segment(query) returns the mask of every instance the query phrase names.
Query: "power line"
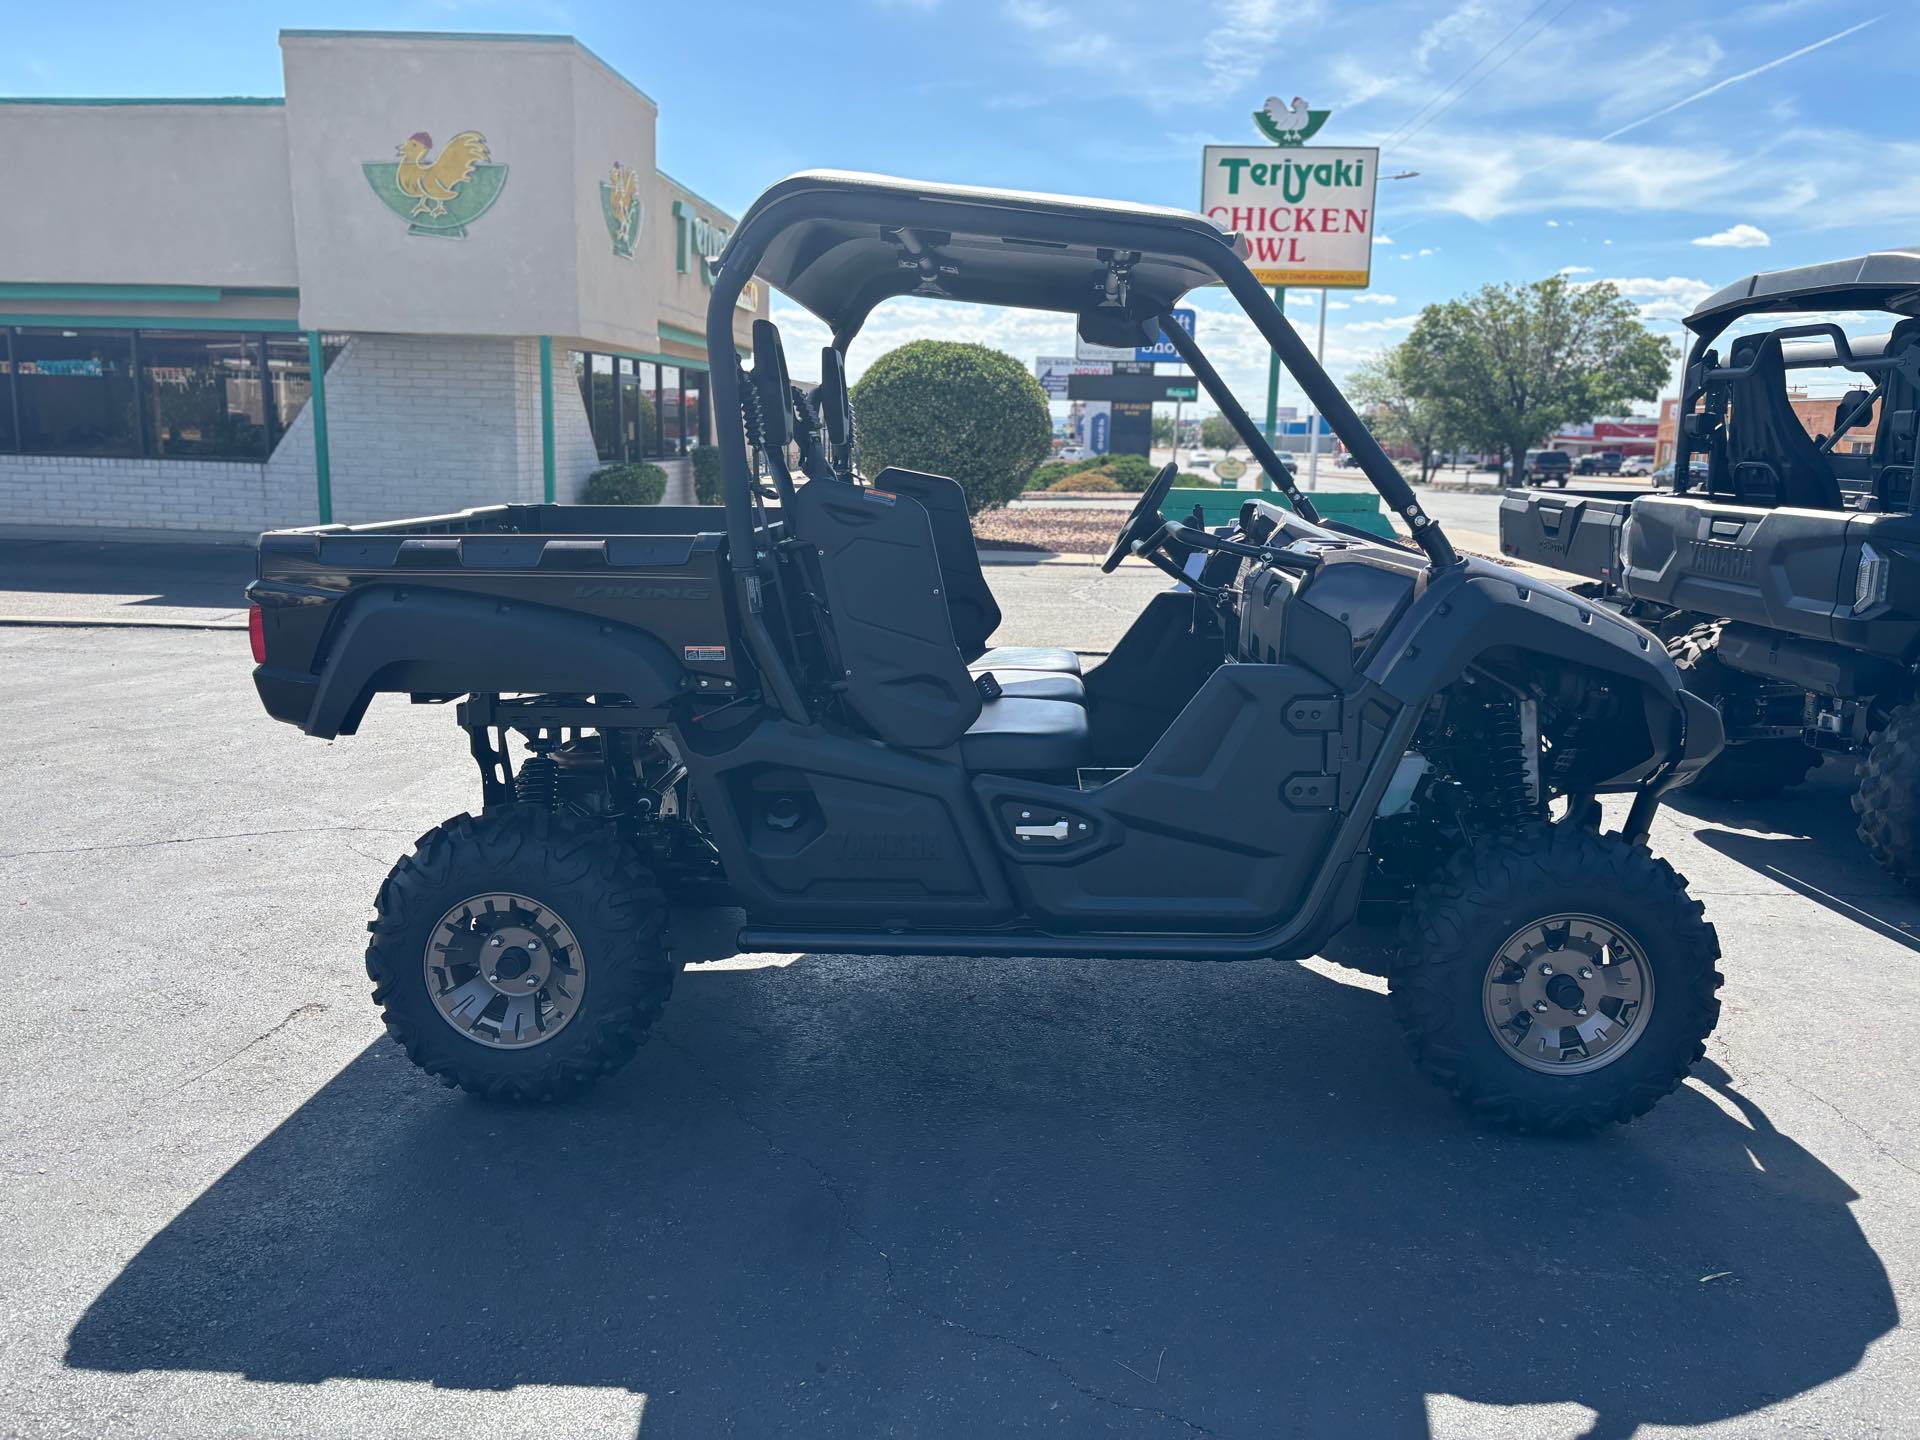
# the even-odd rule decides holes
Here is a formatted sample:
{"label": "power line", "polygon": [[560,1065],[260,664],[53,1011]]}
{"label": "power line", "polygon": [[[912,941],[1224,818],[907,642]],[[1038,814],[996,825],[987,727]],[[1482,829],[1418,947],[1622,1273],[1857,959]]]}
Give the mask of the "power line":
{"label": "power line", "polygon": [[1440,91],[1436,93],[1418,110],[1404,120],[1381,143],[1383,151],[1393,145],[1404,130],[1417,121],[1431,108],[1442,101],[1455,88],[1549,4],[1553,0],[1539,0],[1538,4],[1497,41],[1485,50]]}
{"label": "power line", "polygon": [[1411,139],[1470,94],[1483,82],[1536,40],[1563,14],[1574,4],[1576,0],[1566,0],[1530,35],[1521,41],[1450,100],[1418,124],[1390,143],[1398,145]]}

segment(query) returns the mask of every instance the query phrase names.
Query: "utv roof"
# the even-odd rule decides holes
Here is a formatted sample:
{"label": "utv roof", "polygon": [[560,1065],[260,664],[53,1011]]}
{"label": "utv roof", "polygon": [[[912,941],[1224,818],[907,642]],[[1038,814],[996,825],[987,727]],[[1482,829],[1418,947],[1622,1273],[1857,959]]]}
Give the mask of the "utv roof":
{"label": "utv roof", "polygon": [[1755,274],[1721,289],[1699,304],[1686,319],[1687,328],[1699,331],[1718,328],[1738,316],[1756,312],[1846,309],[1881,309],[1903,314],[1920,314],[1920,247],[1871,253],[1861,257]]}
{"label": "utv roof", "polygon": [[1112,252],[1140,251],[1129,273],[1130,308],[1161,312],[1192,287],[1217,280],[1205,257],[1214,248],[1245,258],[1245,241],[1196,213],[1169,207],[1041,193],[950,185],[855,172],[824,170],[793,174],[765,191],[743,217],[719,263],[721,267],[764,243],[753,273],[828,323],[838,335],[853,333],[877,304],[892,296],[918,294],[985,304],[1079,312],[1102,301]]}

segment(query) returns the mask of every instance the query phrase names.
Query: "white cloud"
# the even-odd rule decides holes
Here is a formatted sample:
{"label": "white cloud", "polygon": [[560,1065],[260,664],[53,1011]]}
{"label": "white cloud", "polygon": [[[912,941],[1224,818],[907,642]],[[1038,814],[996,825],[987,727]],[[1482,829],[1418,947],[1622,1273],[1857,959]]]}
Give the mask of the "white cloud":
{"label": "white cloud", "polygon": [[1398,304],[1397,297],[1389,293],[1370,291],[1361,291],[1353,294],[1351,298],[1355,303],[1389,305]]}
{"label": "white cloud", "polygon": [[1704,280],[1691,277],[1670,276],[1666,277],[1605,277],[1602,281],[1580,282],[1585,284],[1609,283],[1637,306],[1643,319],[1651,321],[1676,321],[1684,317],[1703,299],[1719,287]]}
{"label": "white cloud", "polygon": [[1344,327],[1348,333],[1378,333],[1410,328],[1420,317],[1416,314],[1412,314],[1373,320],[1351,322]]}
{"label": "white cloud", "polygon": [[1559,228],[1561,222],[1556,219],[1548,219],[1545,223],[1548,228]]}
{"label": "white cloud", "polygon": [[1562,276],[1571,276],[1592,273],[1594,267],[1581,265],[1568,265],[1560,268],[1557,273]]}
{"label": "white cloud", "polygon": [[1377,235],[1374,239],[1373,244],[1377,246],[1392,246],[1395,242],[1392,237],[1384,235]]}
{"label": "white cloud", "polygon": [[1758,227],[1748,223],[1738,223],[1728,228],[1709,235],[1694,238],[1690,243],[1696,246],[1715,248],[1756,248],[1770,246],[1770,235]]}
{"label": "white cloud", "polygon": [[1434,248],[1429,247],[1419,249],[1417,253],[1421,257],[1428,257],[1435,253]]}
{"label": "white cloud", "polygon": [[1604,143],[1725,89],[1772,70],[1808,54],[1847,38],[1884,18],[1884,14],[1871,17],[1760,65],[1721,80],[1614,130],[1600,138]]}
{"label": "white cloud", "polygon": [[1352,307],[1347,302],[1335,299],[1329,299],[1327,303],[1327,310],[1332,311],[1346,310]]}
{"label": "white cloud", "polygon": [[1063,10],[1042,0],[1006,0],[1004,8],[1008,17],[1024,28],[1037,31],[1051,28],[1063,24],[1068,18]]}
{"label": "white cloud", "polygon": [[1288,5],[1283,16],[1280,0],[1222,0],[1213,29],[1203,39],[1203,63],[1214,85],[1230,89],[1246,84],[1259,70],[1269,49],[1281,33],[1298,34],[1304,22],[1317,17],[1318,3]]}

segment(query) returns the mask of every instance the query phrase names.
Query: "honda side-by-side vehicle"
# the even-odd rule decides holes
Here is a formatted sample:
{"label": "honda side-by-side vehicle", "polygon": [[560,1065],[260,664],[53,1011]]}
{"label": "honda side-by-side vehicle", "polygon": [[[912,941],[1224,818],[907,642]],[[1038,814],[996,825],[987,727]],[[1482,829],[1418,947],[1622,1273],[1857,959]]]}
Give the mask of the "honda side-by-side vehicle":
{"label": "honda side-by-side vehicle", "polygon": [[[257,688],[269,714],[321,738],[354,733],[380,693],[448,706],[480,771],[480,806],[427,832],[380,888],[366,961],[390,1033],[428,1073],[493,1098],[551,1099],[624,1064],[661,1011],[676,976],[667,925],[676,905],[737,906],[746,951],[1226,960],[1307,958],[1361,916],[1400,925],[1389,976],[1392,1008],[1418,1066],[1481,1116],[1526,1130],[1572,1132],[1639,1115],[1680,1082],[1718,1018],[1717,938],[1680,876],[1645,843],[1660,800],[1719,752],[1721,724],[1649,633],[1611,610],[1455,550],[1248,269],[1239,237],[1177,209],[828,173],[791,176],[756,200],[715,265],[706,334],[712,357],[733,356],[735,299],[755,279],[777,288],[830,329],[817,388],[792,385],[775,326],[755,324],[751,369],[718,362],[712,374],[724,507],[502,505],[420,520],[275,532],[261,538],[254,608]],[[1293,508],[1254,499],[1214,532],[1163,520],[1169,465],[1120,524],[1104,569],[1136,556],[1169,576],[1104,662],[1084,672],[1072,651],[992,647],[1001,612],[983,577],[962,492],[951,478],[897,468],[863,475],[844,357],[876,305],[906,295],[1063,312],[1092,343],[1136,346],[1164,333]],[[1411,533],[1406,546],[1323,522],[1191,335],[1165,316],[1194,286],[1224,284]]]}
{"label": "honda side-by-side vehicle", "polygon": [[[1676,437],[1675,492],[1625,499],[1522,492],[1502,499],[1502,552],[1593,578],[1585,592],[1661,633],[1691,689],[1720,707],[1728,744],[1695,781],[1702,794],[1732,799],[1759,799],[1798,783],[1828,752],[1864,755],[1854,802],[1860,837],[1883,868],[1920,887],[1920,518],[1913,513],[1916,413],[1920,411],[1920,252],[1911,249],[1750,276],[1703,300],[1686,322],[1693,335]],[[1796,410],[1814,404],[1794,381],[1823,374],[1846,376],[1846,387],[1822,400],[1813,434]]]}

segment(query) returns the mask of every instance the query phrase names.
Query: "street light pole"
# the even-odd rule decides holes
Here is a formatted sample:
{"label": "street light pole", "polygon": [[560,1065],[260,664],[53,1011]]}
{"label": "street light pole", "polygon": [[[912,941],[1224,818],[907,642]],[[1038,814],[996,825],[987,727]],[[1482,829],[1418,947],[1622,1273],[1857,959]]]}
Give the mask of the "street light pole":
{"label": "street light pole", "polygon": [[[1309,468],[1306,488],[1311,491],[1317,489],[1317,476],[1320,446],[1321,417],[1316,406],[1309,421]],[[1324,348],[1328,302],[1327,290],[1323,287],[1320,292],[1319,312],[1315,361],[1324,369]]]}

